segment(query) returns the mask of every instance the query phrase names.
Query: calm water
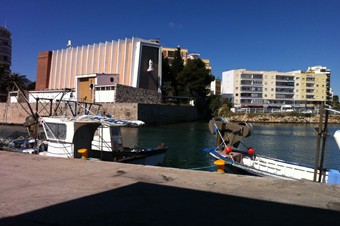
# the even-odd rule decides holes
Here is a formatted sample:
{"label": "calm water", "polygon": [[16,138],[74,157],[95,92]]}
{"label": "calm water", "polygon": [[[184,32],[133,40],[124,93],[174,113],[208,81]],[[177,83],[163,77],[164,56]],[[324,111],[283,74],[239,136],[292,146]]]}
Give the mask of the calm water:
{"label": "calm water", "polygon": [[[123,133],[125,144],[131,146],[136,143],[141,146],[148,147],[157,146],[157,144],[163,142],[169,147],[165,157],[164,165],[170,167],[189,169],[194,168],[205,168],[213,165],[214,158],[202,151],[206,147],[214,147],[215,142],[214,137],[210,132],[208,128],[208,122],[193,122],[191,123],[183,123],[168,125],[150,126],[138,128],[124,128]],[[270,157],[281,159],[304,164],[313,167],[316,149],[317,137],[314,128],[318,125],[302,124],[271,124],[253,124],[254,128],[253,135],[243,140],[246,145],[254,147],[256,153]],[[327,136],[324,166],[330,169],[336,169],[340,170],[340,152],[332,135],[338,129],[340,129],[340,125],[329,125],[329,132],[331,136]]]}
{"label": "calm water", "polygon": [[[215,144],[214,136],[210,132],[208,128],[208,122],[192,122],[190,123],[181,123],[168,125],[148,126],[137,128],[122,128],[122,132],[124,141],[124,145],[132,147],[137,145],[144,147],[154,147],[161,143],[165,143],[168,147],[165,159],[164,165],[170,167],[188,169],[198,168],[204,170],[213,170],[213,159],[210,155],[203,152],[203,148],[212,148]],[[318,125],[302,124],[271,124],[253,124],[254,128],[253,135],[243,140],[246,145],[254,147],[256,153],[267,156],[276,158],[305,164],[313,167],[314,165],[317,137],[314,128]],[[336,169],[340,170],[340,152],[332,136],[328,136],[326,143],[325,159],[324,166],[330,169]],[[0,136],[8,135],[16,131],[26,131],[21,127],[8,126],[4,127],[0,126]],[[329,133],[333,135],[336,130],[340,129],[340,125],[329,125]]]}

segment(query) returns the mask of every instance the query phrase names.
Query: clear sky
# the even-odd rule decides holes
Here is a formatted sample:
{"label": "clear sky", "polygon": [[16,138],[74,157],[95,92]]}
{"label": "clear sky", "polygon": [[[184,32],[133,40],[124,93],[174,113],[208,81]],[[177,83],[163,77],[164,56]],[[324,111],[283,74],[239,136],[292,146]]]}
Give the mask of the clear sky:
{"label": "clear sky", "polygon": [[306,70],[308,66],[322,65],[331,69],[331,85],[336,95],[340,95],[340,0],[212,0],[208,1],[198,0],[172,0],[168,1],[154,0],[128,0],[124,1],[102,0],[0,0],[0,26],[5,26],[12,32],[12,71],[26,75],[30,79],[35,81],[38,52],[66,48],[67,40],[72,40],[72,46],[78,46],[120,39],[135,37],[146,39],[152,39],[159,38],[162,46],[167,47],[174,47],[178,45],[189,50],[190,53],[200,53],[202,58],[211,59],[212,72],[215,77],[220,77],[223,71],[242,68],[250,70],[273,70],[285,72],[295,70]]}

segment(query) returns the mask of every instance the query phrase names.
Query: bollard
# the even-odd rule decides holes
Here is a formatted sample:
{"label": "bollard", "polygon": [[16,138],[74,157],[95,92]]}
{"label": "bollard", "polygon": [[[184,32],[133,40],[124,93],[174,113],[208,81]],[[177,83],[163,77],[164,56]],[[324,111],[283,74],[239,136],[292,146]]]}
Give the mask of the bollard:
{"label": "bollard", "polygon": [[214,165],[218,166],[217,167],[217,172],[224,173],[224,169],[225,163],[224,161],[219,159],[219,160],[214,161]]}
{"label": "bollard", "polygon": [[78,153],[82,155],[82,157],[80,158],[85,159],[89,158],[88,157],[88,152],[86,148],[82,148],[84,149],[80,149],[79,148]]}

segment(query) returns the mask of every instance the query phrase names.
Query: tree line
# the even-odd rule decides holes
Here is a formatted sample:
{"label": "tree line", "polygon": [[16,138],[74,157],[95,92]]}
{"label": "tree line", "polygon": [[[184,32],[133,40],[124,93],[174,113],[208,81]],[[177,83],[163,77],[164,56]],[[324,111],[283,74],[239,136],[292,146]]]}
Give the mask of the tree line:
{"label": "tree line", "polygon": [[210,85],[216,78],[211,74],[211,70],[207,69],[205,63],[200,59],[189,59],[185,65],[182,58],[180,46],[175,51],[173,60],[170,62],[168,58],[162,58],[162,92],[163,96],[187,97],[193,100],[196,107],[201,117],[210,117],[218,114],[218,112],[221,107],[225,109],[225,111],[229,111],[231,104],[229,100],[219,95],[210,94]]}

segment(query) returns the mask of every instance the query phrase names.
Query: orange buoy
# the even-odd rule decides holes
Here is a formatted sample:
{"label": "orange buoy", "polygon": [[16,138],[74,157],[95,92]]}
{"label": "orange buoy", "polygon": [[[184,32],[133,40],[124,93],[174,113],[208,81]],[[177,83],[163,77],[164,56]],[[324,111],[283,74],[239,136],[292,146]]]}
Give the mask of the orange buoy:
{"label": "orange buoy", "polygon": [[232,152],[232,148],[229,146],[228,146],[224,149],[225,153],[230,154],[228,153]]}
{"label": "orange buoy", "polygon": [[247,152],[249,155],[253,155],[255,152],[254,148],[253,147],[249,147],[251,148],[248,148]]}

